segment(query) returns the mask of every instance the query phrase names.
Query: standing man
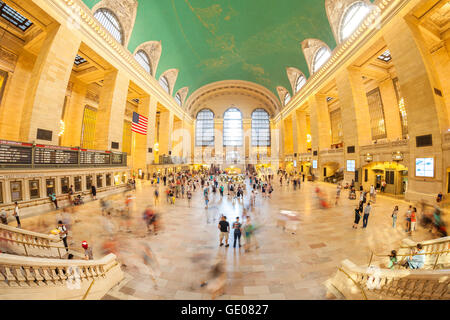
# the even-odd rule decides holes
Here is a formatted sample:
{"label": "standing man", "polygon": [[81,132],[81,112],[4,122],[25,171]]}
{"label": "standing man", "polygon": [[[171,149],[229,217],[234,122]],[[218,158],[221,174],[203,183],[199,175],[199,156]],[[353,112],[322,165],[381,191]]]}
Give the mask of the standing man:
{"label": "standing man", "polygon": [[13,215],[16,219],[17,223],[17,228],[21,228],[21,226],[19,214],[19,209],[18,202],[15,202],[15,206],[14,210]]}
{"label": "standing man", "polygon": [[92,248],[89,247],[87,241],[82,241],[82,247],[84,250],[84,255],[85,255],[84,259],[87,260],[94,260],[93,255]]}
{"label": "standing man", "polygon": [[363,224],[363,228],[366,228],[367,226],[369,216],[371,209],[371,202],[369,201],[367,205],[364,209]]}
{"label": "standing man", "polygon": [[242,225],[239,220],[239,217],[237,217],[235,222],[233,223],[234,237],[234,243],[233,248],[236,248],[236,240],[238,240],[239,246],[240,247],[241,247],[240,238],[241,238],[242,230]]}
{"label": "standing man", "polygon": [[229,235],[229,231],[230,227],[228,222],[226,221],[226,217],[224,216],[222,216],[221,220],[219,223],[218,228],[220,231],[220,246],[224,246],[222,242],[225,237],[225,247],[229,247],[228,241]]}

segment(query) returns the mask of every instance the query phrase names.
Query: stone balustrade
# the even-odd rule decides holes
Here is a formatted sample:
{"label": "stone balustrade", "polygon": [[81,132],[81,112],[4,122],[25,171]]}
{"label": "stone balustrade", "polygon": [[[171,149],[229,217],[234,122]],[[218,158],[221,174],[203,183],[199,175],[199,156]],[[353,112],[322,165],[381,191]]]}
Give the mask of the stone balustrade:
{"label": "stone balustrade", "polygon": [[[424,252],[426,253],[425,260],[424,269],[431,269],[435,268],[439,269],[446,268],[450,268],[450,236],[421,242]],[[399,255],[405,255],[410,254],[412,249],[416,248],[417,243],[407,238],[403,240],[400,248],[397,253]],[[401,257],[400,262],[405,260],[407,257]]]}
{"label": "stone balustrade", "polygon": [[380,269],[376,267],[360,267],[348,260],[344,260],[334,277],[325,282],[328,292],[341,299],[360,300],[368,299],[369,300],[396,300],[400,299],[405,300],[446,300],[450,299],[450,294],[449,287],[450,283],[449,270],[421,270],[398,269],[394,270],[386,269]]}
{"label": "stone balustrade", "polygon": [[5,254],[0,254],[0,300],[6,300],[19,299],[24,300],[45,299],[49,300],[58,299],[84,299],[88,291],[87,299],[100,299],[114,286],[118,284],[124,277],[120,264],[117,260],[115,254],[110,254],[98,260],[67,260],[36,258],[27,257]]}
{"label": "stone balustrade", "polygon": [[61,258],[65,253],[63,242],[58,236],[52,235],[48,235],[21,229],[1,224],[0,227],[0,247],[2,252],[6,252],[12,254],[27,256],[57,258]]}

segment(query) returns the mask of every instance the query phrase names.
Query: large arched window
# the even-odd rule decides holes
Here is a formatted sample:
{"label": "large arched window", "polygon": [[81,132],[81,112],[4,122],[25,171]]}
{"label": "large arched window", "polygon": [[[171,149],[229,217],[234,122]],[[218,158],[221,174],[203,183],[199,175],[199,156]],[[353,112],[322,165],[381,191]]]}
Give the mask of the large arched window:
{"label": "large arched window", "polygon": [[203,109],[197,114],[196,123],[196,146],[214,146],[214,114],[211,110]]}
{"label": "large arched window", "polygon": [[316,53],[313,60],[313,73],[316,73],[328,60],[331,56],[331,54],[330,50],[326,47],[321,47]]}
{"label": "large arched window", "polygon": [[181,107],[181,97],[179,93],[177,91],[177,94],[175,96],[175,100],[180,107]]}
{"label": "large arched window", "polygon": [[140,50],[135,54],[135,58],[138,63],[149,73],[152,74],[150,60],[146,52],[142,50]]}
{"label": "large arched window", "polygon": [[105,28],[119,43],[123,44],[123,31],[118,19],[117,18],[113,12],[105,8],[100,8],[102,9],[98,9],[95,13],[94,16]]}
{"label": "large arched window", "polygon": [[175,96],[175,99],[178,105],[181,106],[182,104],[181,96],[178,92]]}
{"label": "large arched window", "polygon": [[306,79],[301,73],[297,78],[295,86],[295,93],[297,93],[306,83]]}
{"label": "large arched window", "polygon": [[357,1],[348,7],[344,14],[340,24],[339,30],[340,40],[341,42],[345,40],[358,28],[362,21],[363,21],[370,11],[370,7],[366,3],[362,1]]}
{"label": "large arched window", "polygon": [[162,76],[159,80],[159,82],[162,87],[166,92],[170,94],[169,83],[166,77]]}
{"label": "large arched window", "polygon": [[291,99],[291,95],[288,93],[286,93],[284,99],[284,105],[286,106],[289,102]]}
{"label": "large arched window", "polygon": [[270,127],[269,114],[263,109],[256,109],[252,114],[252,146],[260,147],[266,147],[270,146]]}
{"label": "large arched window", "polygon": [[242,113],[236,108],[230,108],[224,113],[223,132],[223,146],[242,146],[243,130]]}

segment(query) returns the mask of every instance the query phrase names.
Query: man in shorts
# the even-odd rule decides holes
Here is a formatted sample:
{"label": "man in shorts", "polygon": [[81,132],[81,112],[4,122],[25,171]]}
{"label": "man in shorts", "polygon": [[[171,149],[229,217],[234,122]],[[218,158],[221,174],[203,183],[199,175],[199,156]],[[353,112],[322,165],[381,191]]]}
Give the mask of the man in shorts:
{"label": "man in shorts", "polygon": [[220,246],[223,246],[223,240],[225,237],[225,247],[229,247],[228,240],[229,236],[230,226],[228,222],[226,221],[226,217],[224,216],[222,216],[221,220],[219,223],[218,228],[220,232]]}

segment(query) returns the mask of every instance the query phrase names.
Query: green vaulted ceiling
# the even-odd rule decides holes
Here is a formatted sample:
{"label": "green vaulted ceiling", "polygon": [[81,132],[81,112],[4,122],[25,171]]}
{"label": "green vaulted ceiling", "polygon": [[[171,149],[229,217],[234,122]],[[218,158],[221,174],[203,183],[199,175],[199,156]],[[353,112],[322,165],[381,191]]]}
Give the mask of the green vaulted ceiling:
{"label": "green vaulted ceiling", "polygon": [[[309,76],[308,69],[301,48],[301,42],[308,38],[317,38],[328,44],[332,50],[336,45],[325,11],[325,0],[138,0],[138,10],[135,24],[128,48],[132,53],[143,41],[162,40],[162,54],[156,75],[157,79],[166,70],[172,68],[180,69],[174,92],[185,86],[190,87],[190,93],[209,83],[224,80],[242,80],[251,81],[264,86],[276,94],[276,86],[280,85],[292,91],[286,73],[286,67],[296,67]],[[91,8],[101,0],[83,0]]]}

